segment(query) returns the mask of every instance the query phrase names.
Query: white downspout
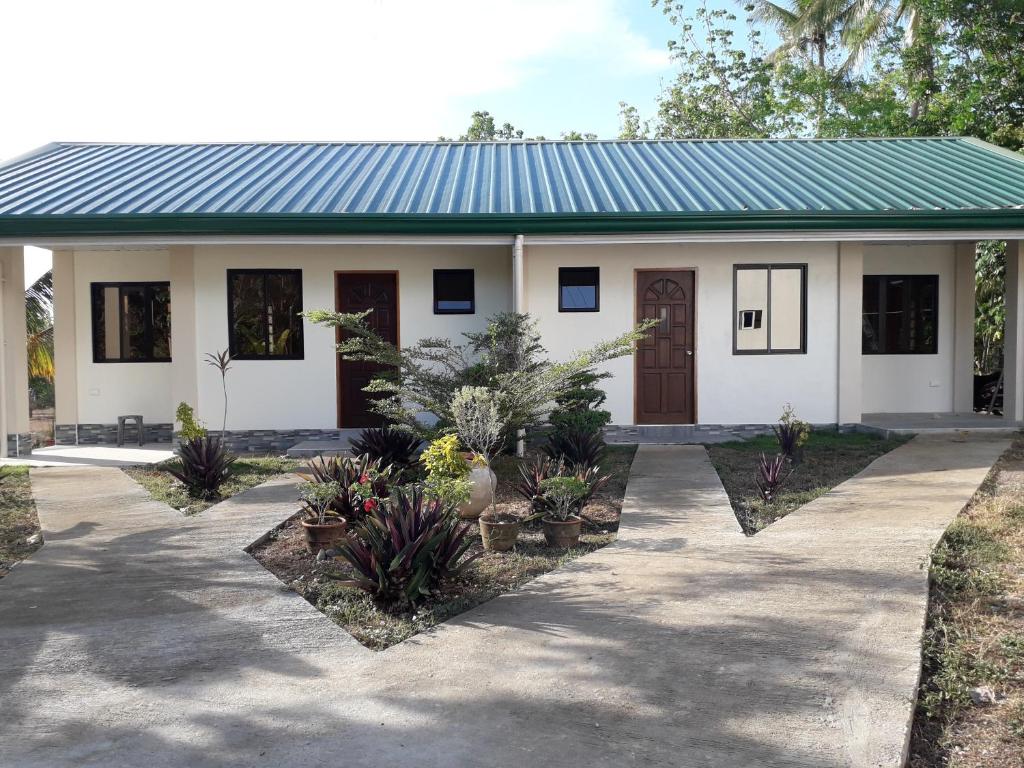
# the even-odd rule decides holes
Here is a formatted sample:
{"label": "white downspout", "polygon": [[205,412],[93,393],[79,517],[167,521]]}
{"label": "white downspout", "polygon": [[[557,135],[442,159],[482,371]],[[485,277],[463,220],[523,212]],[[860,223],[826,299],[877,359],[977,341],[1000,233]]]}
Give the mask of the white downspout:
{"label": "white downspout", "polygon": [[0,459],[8,456],[7,440],[8,430],[8,420],[7,416],[8,406],[7,400],[8,396],[6,374],[7,339],[5,333],[4,320],[5,316],[4,307],[7,278],[4,267],[3,261],[0,261]]}
{"label": "white downspout", "polygon": [[[521,233],[514,237],[512,260],[512,296],[513,312],[518,313],[525,313],[526,306],[524,288],[524,237]],[[516,455],[521,458],[525,455],[525,430],[520,429],[517,433],[516,450]]]}

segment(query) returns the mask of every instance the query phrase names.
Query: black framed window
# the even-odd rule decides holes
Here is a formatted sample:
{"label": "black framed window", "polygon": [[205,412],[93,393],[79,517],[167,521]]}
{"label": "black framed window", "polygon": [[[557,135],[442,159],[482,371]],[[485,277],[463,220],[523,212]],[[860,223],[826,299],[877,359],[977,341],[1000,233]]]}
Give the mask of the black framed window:
{"label": "black framed window", "polygon": [[434,314],[475,314],[474,269],[434,269],[433,274],[434,304]]}
{"label": "black framed window", "polygon": [[119,362],[171,362],[171,315],[170,286],[168,282],[91,283],[91,307],[93,326],[93,359],[96,363]]}
{"label": "black framed window", "polygon": [[558,287],[559,293],[558,312],[599,312],[600,302],[599,267],[560,267],[558,274]]}
{"label": "black framed window", "polygon": [[938,354],[937,326],[938,310],[938,275],[864,275],[863,280],[862,354]]}
{"label": "black framed window", "polygon": [[238,359],[303,359],[302,318],[298,316],[302,309],[302,270],[280,269],[228,269],[227,273],[229,345],[231,357]]}
{"label": "black framed window", "polygon": [[734,265],[733,316],[733,354],[806,354],[807,264],[755,264],[757,265]]}

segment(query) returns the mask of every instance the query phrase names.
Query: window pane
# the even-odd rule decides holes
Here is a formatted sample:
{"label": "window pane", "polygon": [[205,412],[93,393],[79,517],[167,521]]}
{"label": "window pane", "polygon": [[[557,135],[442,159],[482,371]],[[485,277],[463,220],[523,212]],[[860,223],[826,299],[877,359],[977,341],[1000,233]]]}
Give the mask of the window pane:
{"label": "window pane", "polygon": [[863,304],[862,327],[862,353],[872,353],[879,352],[881,347],[879,298],[880,286],[880,279],[876,276],[867,276],[863,277],[863,295],[862,300]]}
{"label": "window pane", "polygon": [[91,290],[93,325],[93,355],[96,362],[169,361],[171,356],[171,318],[169,285],[165,283],[122,283],[118,284],[93,284]]}
{"label": "window pane", "polygon": [[152,347],[153,358],[171,358],[171,313],[170,290],[169,286],[154,286],[151,290]]}
{"label": "window pane", "polygon": [[474,270],[434,270],[434,313],[471,313],[475,312],[474,291]]}
{"label": "window pane", "polygon": [[796,268],[772,268],[770,272],[771,291],[770,296],[770,346],[772,351],[794,351],[802,349],[803,335],[803,270]]}
{"label": "window pane", "polygon": [[869,354],[933,354],[937,352],[938,275],[882,276],[864,276],[863,352]]}
{"label": "window pane", "polygon": [[266,354],[266,339],[263,322],[266,312],[263,275],[259,273],[248,273],[236,272],[231,275],[231,317],[232,321],[231,334],[231,355],[236,356],[261,356]]}
{"label": "window pane", "polygon": [[758,311],[766,317],[768,308],[768,268],[744,268],[736,270],[735,276],[736,284],[736,302],[737,316],[736,349],[740,351],[768,351],[768,335],[767,324],[762,322],[759,327],[755,321],[749,329],[742,327],[741,322],[746,313],[752,313],[751,317],[756,319]]}
{"label": "window pane", "polygon": [[559,268],[559,311],[594,311],[598,310],[599,294],[599,268]]}
{"label": "window pane", "polygon": [[301,319],[298,315],[301,310],[300,276],[293,273],[268,273],[267,278],[268,308],[267,321],[268,336],[270,343],[269,354],[273,356],[293,356],[299,351],[301,338]]}
{"label": "window pane", "polygon": [[906,280],[902,278],[890,278],[886,280],[883,293],[884,309],[884,326],[885,348],[889,353],[905,352],[909,341],[910,319],[905,312],[907,299],[906,294],[907,289]]}

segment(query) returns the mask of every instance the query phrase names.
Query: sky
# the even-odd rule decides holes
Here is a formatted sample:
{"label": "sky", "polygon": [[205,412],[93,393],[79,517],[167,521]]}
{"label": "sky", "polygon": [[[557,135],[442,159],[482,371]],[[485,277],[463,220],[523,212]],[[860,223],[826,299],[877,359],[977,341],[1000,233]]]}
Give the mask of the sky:
{"label": "sky", "polygon": [[[292,0],[286,3],[230,0],[72,1],[3,2],[0,23],[5,32],[1,58],[8,64],[4,87],[5,121],[0,136],[0,158],[8,159],[51,141],[171,142],[283,140],[429,140],[463,133],[474,110],[484,109],[533,135],[557,138],[565,131],[593,132],[603,139],[617,136],[619,101],[635,104],[644,116],[654,114],[656,96],[675,71],[666,48],[674,30],[664,15],[647,0],[508,0],[501,4],[467,0]],[[31,280],[48,267],[48,252],[28,256],[26,279]]]}

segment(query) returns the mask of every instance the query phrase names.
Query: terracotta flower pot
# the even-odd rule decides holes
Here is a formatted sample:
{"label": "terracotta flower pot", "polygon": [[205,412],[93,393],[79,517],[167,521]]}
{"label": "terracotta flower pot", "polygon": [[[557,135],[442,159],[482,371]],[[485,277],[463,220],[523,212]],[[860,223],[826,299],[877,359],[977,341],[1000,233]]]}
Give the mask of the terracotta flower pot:
{"label": "terracotta flower pot", "polygon": [[546,517],[542,519],[543,534],[547,543],[551,547],[565,548],[576,546],[579,542],[581,531],[582,519],[575,517],[564,521]]}
{"label": "terracotta flower pot", "polygon": [[520,525],[519,519],[511,515],[495,515],[489,513],[481,515],[479,522],[482,543],[485,550],[501,552],[511,550],[517,541]]}
{"label": "terracotta flower pot", "polygon": [[487,467],[478,466],[471,469],[468,478],[470,485],[470,497],[468,501],[458,507],[458,514],[461,519],[471,520],[479,518],[481,514],[491,502],[493,493],[497,483],[497,478],[494,472]]}
{"label": "terracotta flower pot", "polygon": [[340,521],[326,524],[317,524],[308,522],[304,520],[300,520],[307,549],[315,555],[322,550],[332,548],[344,538],[348,522],[341,518]]}

